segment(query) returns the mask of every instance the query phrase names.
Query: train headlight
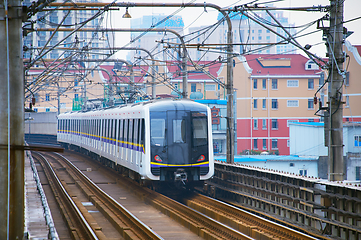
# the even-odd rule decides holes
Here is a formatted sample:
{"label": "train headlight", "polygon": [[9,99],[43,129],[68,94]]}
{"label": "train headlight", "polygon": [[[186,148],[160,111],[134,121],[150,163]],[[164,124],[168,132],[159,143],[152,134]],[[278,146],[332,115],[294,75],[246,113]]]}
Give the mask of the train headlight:
{"label": "train headlight", "polygon": [[158,162],[162,162],[162,160],[159,155],[155,155],[154,160]]}
{"label": "train headlight", "polygon": [[200,155],[197,161],[198,162],[205,160],[205,156],[204,155]]}

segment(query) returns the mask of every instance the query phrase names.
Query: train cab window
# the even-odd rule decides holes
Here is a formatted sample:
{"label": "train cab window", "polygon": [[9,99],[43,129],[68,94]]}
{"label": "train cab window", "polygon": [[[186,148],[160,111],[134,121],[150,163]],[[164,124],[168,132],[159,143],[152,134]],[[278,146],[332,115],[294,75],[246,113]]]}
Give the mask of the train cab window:
{"label": "train cab window", "polygon": [[164,146],[165,142],[165,129],[166,131],[165,124],[165,120],[164,118],[162,119],[151,119],[150,127],[151,131],[151,144],[153,145],[160,146]]}
{"label": "train cab window", "polygon": [[176,143],[186,143],[186,123],[185,119],[179,120],[181,119],[176,119],[174,120],[173,121],[173,142]]}
{"label": "train cab window", "polygon": [[200,113],[192,113],[192,117],[193,133],[193,145],[196,146],[200,146],[205,145],[208,143],[207,132],[207,119],[205,113],[204,115]]}

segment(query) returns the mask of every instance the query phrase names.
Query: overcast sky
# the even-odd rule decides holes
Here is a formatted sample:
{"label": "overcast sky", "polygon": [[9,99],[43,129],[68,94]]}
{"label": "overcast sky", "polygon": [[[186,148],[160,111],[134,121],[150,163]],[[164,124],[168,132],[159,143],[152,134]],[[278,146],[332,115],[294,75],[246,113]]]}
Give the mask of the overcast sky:
{"label": "overcast sky", "polygon": [[[188,7],[178,12],[177,15],[182,15],[185,27],[201,26],[210,25],[216,22],[218,13],[217,10],[207,8],[205,13],[204,8],[194,8]],[[289,18],[289,23],[293,23],[297,26],[305,24],[320,18],[327,13],[321,12],[307,12],[285,11],[284,16]],[[330,4],[329,0],[287,0],[279,1],[265,0],[256,2],[259,4],[272,1],[275,7],[301,7],[318,5],[325,6]],[[321,57],[325,57],[326,50],[324,46],[321,32],[304,37],[297,39],[303,45],[308,44],[313,45],[312,51]],[[145,8],[136,7],[132,8],[129,8],[130,15],[134,18],[139,18],[145,15],[149,15],[162,13],[167,15],[176,12],[179,8],[150,8],[152,7]],[[345,0],[344,5],[344,21],[350,20],[361,16],[361,0]],[[347,29],[355,32],[347,39],[354,45],[361,45],[361,18],[352,22],[344,24]],[[130,20],[121,18],[125,11],[124,7],[118,11],[110,11],[112,21],[110,26],[109,21],[107,27],[122,28],[126,28],[130,27]],[[252,0],[247,1],[227,0],[214,0],[205,2],[215,4],[223,8],[227,8],[252,2]],[[199,1],[183,0],[163,0],[159,1],[151,0],[134,0],[129,2],[150,3],[190,3],[204,3],[204,0]],[[116,42],[119,47],[123,46],[128,43],[130,39],[129,34],[125,33],[117,34]],[[126,53],[122,52],[117,55],[117,57],[125,59]],[[314,25],[306,31],[308,32],[317,30],[315,25]]]}

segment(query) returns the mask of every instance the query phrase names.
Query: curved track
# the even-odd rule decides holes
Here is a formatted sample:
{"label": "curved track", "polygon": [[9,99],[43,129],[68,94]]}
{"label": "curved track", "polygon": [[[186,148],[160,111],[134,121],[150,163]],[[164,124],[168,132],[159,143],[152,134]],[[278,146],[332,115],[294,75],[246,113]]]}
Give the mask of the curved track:
{"label": "curved track", "polygon": [[[104,215],[107,220],[110,221],[114,228],[119,232],[120,236],[126,239],[161,239],[161,237],[159,236],[148,227],[141,222],[132,214],[124,208],[117,202],[93,183],[70,162],[60,155],[50,154],[48,153],[43,155],[37,154],[36,157],[41,160],[41,163],[46,172],[47,177],[50,178],[49,183],[57,186],[52,188],[59,201],[58,202],[68,225],[72,236],[75,239],[103,239],[107,238],[100,225],[88,212],[88,211],[79,200],[77,204],[72,200],[75,198],[79,199],[79,196],[74,196],[74,189],[71,198],[63,186],[62,188],[60,181],[45,158],[49,159],[53,162],[56,161],[61,165],[57,170],[66,170],[74,181],[75,184],[96,208],[100,212]],[[62,189],[60,196],[60,192],[58,189]],[[64,196],[67,196],[66,201]]]}

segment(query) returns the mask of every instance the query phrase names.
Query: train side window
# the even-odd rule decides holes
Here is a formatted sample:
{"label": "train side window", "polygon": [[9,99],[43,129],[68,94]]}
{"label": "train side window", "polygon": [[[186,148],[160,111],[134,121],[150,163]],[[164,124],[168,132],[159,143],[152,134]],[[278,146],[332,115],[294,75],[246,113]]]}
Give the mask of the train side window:
{"label": "train side window", "polygon": [[110,123],[110,119],[108,119],[107,123],[108,121],[107,130],[108,128],[107,134],[107,138],[110,138],[110,130],[111,128]]}
{"label": "train side window", "polygon": [[116,139],[117,123],[116,119],[113,119],[113,128],[114,126],[113,133],[113,139]]}
{"label": "train side window", "polygon": [[125,120],[124,119],[120,120],[122,121],[122,135],[121,136],[123,142],[124,140],[124,134],[125,124]]}
{"label": "train side window", "polygon": [[133,136],[132,135],[134,146],[137,146],[138,142],[138,119],[134,119],[133,122],[134,122],[133,131],[132,130]]}
{"label": "train side window", "polygon": [[137,137],[137,144],[140,144],[141,139],[140,141],[141,135],[141,119],[139,119],[137,120],[138,124],[138,127],[137,134],[138,132]]}
{"label": "train side window", "polygon": [[128,143],[128,128],[129,118],[128,120],[124,120],[124,132],[123,130],[124,141],[127,145]]}
{"label": "train side window", "polygon": [[145,120],[143,119],[141,119],[142,123],[141,124],[141,132],[140,143],[143,148],[143,152],[145,153]]}
{"label": "train side window", "polygon": [[105,125],[106,121],[104,118],[102,121],[102,137],[105,138],[106,137],[106,133],[105,132],[106,126]]}
{"label": "train side window", "polygon": [[119,121],[119,129],[118,134],[119,136],[118,137],[119,141],[123,141],[123,126],[124,128],[123,124],[123,120],[121,118]]}
{"label": "train side window", "polygon": [[129,143],[133,143],[133,119],[129,119],[128,122],[129,120],[128,131],[128,141]]}

